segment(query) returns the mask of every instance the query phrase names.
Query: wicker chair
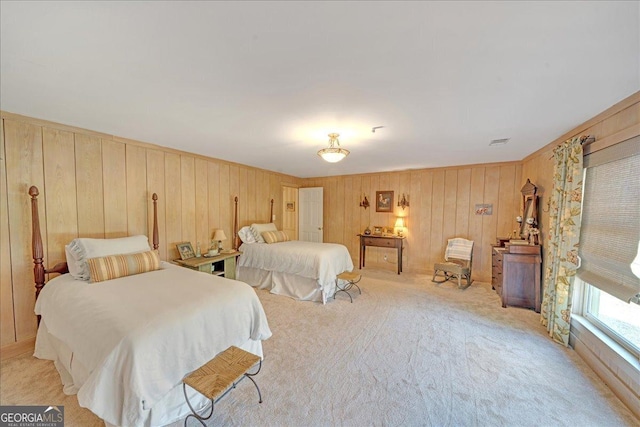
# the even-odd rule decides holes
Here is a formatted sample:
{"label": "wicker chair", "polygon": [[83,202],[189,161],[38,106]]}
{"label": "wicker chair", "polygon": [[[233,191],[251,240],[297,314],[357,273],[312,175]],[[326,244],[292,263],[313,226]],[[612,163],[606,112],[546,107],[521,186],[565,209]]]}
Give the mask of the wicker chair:
{"label": "wicker chair", "polygon": [[[462,288],[461,279],[465,278],[467,282],[465,288],[471,285],[472,281],[471,276],[472,268],[473,248],[474,242],[463,238],[449,239],[445,253],[445,261],[434,264],[434,273],[432,281],[436,283],[443,283],[453,278],[457,278],[458,282],[458,287]],[[443,280],[436,280],[436,277],[443,277]]]}

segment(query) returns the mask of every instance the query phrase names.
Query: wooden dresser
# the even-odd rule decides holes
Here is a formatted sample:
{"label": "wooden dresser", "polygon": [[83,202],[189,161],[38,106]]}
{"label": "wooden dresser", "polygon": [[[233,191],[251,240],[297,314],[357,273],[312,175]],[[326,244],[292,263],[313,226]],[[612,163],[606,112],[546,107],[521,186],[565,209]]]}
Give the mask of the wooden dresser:
{"label": "wooden dresser", "polygon": [[511,244],[507,242],[499,242],[503,245],[492,245],[492,286],[501,298],[503,307],[511,306],[535,309],[536,312],[540,312],[541,300],[541,245],[525,245]]}

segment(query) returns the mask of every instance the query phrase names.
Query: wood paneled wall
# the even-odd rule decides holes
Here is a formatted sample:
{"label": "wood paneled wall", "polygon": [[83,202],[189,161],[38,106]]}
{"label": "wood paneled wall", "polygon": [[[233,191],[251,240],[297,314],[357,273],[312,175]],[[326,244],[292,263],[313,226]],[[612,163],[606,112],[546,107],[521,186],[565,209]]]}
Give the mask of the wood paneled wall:
{"label": "wood paneled wall", "polygon": [[[291,215],[283,212],[283,184],[290,188],[324,186],[325,241],[347,245],[356,266],[358,261],[358,235],[369,225],[393,226],[396,213],[407,217],[405,271],[431,273],[434,262],[442,258],[447,238],[462,236],[474,240],[474,279],[490,281],[490,245],[496,237],[508,235],[515,227],[514,219],[521,211],[519,190],[528,178],[539,187],[542,243],[548,228],[547,197],[551,190],[553,169],[552,150],[559,143],[575,135],[590,134],[596,137],[595,148],[640,134],[640,93],[639,91],[519,162],[321,178],[302,179],[86,130],[3,112],[0,127],[0,340],[3,358],[9,349],[25,343],[32,344],[36,329],[31,249],[31,218],[28,187],[35,184],[40,190],[40,216],[46,264],[50,266],[64,259],[64,245],[76,236],[109,237],[149,233],[152,219],[151,193],[159,193],[160,256],[166,260],[178,257],[174,243],[185,241],[207,245],[215,228],[222,228],[230,239],[222,243],[227,248],[232,245],[233,197],[239,196],[239,217],[241,225],[265,221],[269,214],[269,200],[273,198],[277,226],[291,228]],[[405,211],[394,205],[395,213],[375,213],[375,191],[394,190],[395,202],[404,192],[411,205]],[[367,264],[395,270],[394,255],[390,249],[369,248]],[[493,216],[474,215],[475,204],[493,204]],[[358,205],[365,193],[373,205],[366,210]]]}
{"label": "wood paneled wall", "polygon": [[[299,211],[298,198],[298,187],[287,185],[283,187],[283,208],[282,206],[283,215],[282,228],[287,234],[291,240],[298,240],[298,215]],[[293,202],[294,211],[287,210],[286,206],[288,202]]]}
{"label": "wood paneled wall", "polygon": [[[519,193],[523,180],[520,162],[383,173],[307,179],[303,180],[303,187],[324,186],[324,241],[343,244],[348,247],[356,266],[358,264],[359,248],[358,233],[362,233],[367,226],[394,226],[396,216],[406,216],[406,239],[403,263],[404,271],[432,273],[434,263],[442,259],[447,239],[455,237],[464,237],[475,241],[473,277],[477,280],[490,281],[491,275],[490,245],[495,242],[497,236],[508,236],[516,226],[515,218],[520,212],[521,197]],[[367,248],[367,265],[382,267],[394,271],[397,257],[394,250],[383,248]],[[394,191],[394,213],[377,213],[375,207],[375,193],[384,190]],[[493,215],[475,215],[475,204],[493,204]],[[404,210],[396,205],[399,198],[403,193],[408,197],[410,205]],[[359,205],[365,194],[372,206],[366,209]]]}
{"label": "wood paneled wall", "polygon": [[64,245],[77,236],[108,238],[137,234],[150,235],[152,224],[151,193],[157,193],[161,259],[166,260],[177,258],[176,243],[186,240],[207,248],[215,229],[222,228],[229,239],[222,244],[226,249],[232,245],[233,197],[239,196],[239,224],[265,221],[269,214],[269,200],[273,197],[277,226],[282,226],[282,182],[299,185],[298,178],[116,137],[3,112],[2,116],[0,208],[1,217],[0,226],[1,328],[0,343],[1,347],[31,339],[35,334],[33,267],[31,251],[31,215],[28,188],[35,184],[40,190],[39,205],[46,266],[52,266],[65,258]]}
{"label": "wood paneled wall", "polygon": [[[640,134],[640,91],[636,93],[618,103],[591,119],[568,132],[523,160],[523,176],[529,178],[538,187],[539,201],[539,213],[541,228],[540,238],[544,248],[549,225],[548,204],[553,185],[553,176],[554,170],[553,151],[560,143],[577,136],[590,135],[595,137],[595,142],[583,147],[585,152],[594,151],[625,140]],[[543,263],[545,258],[543,253]]]}

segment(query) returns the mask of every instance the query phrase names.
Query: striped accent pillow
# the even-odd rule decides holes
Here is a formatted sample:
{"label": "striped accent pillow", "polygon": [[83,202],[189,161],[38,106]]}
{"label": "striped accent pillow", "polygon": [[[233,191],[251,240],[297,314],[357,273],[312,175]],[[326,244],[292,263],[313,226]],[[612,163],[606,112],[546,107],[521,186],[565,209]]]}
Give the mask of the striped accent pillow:
{"label": "striped accent pillow", "polygon": [[266,243],[271,244],[269,243],[274,243],[288,241],[290,240],[287,234],[283,231],[265,231],[261,233]]}
{"label": "striped accent pillow", "polygon": [[160,259],[157,251],[147,251],[143,252],[130,254],[114,255],[104,257],[92,258],[87,260],[89,268],[90,278],[91,283],[99,282],[160,269]]}

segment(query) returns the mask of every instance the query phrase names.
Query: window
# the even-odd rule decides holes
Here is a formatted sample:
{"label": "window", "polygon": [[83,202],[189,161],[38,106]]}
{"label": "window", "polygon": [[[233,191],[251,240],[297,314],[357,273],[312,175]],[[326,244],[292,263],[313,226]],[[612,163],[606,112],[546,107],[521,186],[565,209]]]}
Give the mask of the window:
{"label": "window", "polygon": [[640,358],[640,305],[633,302],[627,303],[595,287],[585,284],[585,303],[583,316],[605,333],[636,356],[636,358]]}
{"label": "window", "polygon": [[584,157],[585,168],[579,253],[581,264],[576,274],[584,286],[582,312],[584,318],[640,359],[640,275],[638,271],[640,256],[640,136],[628,140],[589,154]]}

